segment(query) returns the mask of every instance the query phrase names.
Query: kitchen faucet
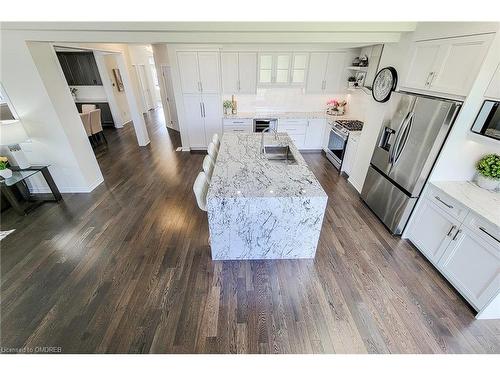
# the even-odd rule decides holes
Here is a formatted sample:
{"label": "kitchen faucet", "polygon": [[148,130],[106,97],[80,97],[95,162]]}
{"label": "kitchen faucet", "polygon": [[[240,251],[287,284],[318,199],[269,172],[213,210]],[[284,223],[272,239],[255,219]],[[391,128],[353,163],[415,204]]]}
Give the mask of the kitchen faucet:
{"label": "kitchen faucet", "polygon": [[264,133],[272,130],[274,133],[274,137],[277,142],[279,140],[277,130],[274,128],[268,127],[262,131],[261,134],[261,153],[265,153],[264,142]]}

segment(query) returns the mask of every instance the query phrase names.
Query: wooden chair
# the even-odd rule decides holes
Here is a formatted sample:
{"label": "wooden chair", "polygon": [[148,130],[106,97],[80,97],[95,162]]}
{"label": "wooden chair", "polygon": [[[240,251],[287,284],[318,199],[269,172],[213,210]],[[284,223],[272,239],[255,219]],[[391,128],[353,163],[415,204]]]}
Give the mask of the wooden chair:
{"label": "wooden chair", "polygon": [[89,112],[90,116],[90,122],[92,133],[92,135],[97,142],[101,140],[101,138],[104,139],[104,140],[107,145],[107,140],[104,134],[101,121],[101,111],[100,109],[96,109]]}
{"label": "wooden chair", "polygon": [[204,171],[208,181],[210,181],[212,176],[215,165],[210,155],[206,155],[203,161],[203,171]]}
{"label": "wooden chair", "polygon": [[90,114],[88,113],[81,113],[79,114],[83,124],[85,130],[88,137],[90,138],[92,135],[91,125],[90,120]]}
{"label": "wooden chair", "polygon": [[82,104],[82,113],[87,113],[91,111],[96,110],[96,105],[94,104]]}
{"label": "wooden chair", "polygon": [[197,203],[199,208],[204,211],[207,211],[207,200],[208,186],[209,188],[207,177],[202,170],[198,175],[194,183],[193,188]]}
{"label": "wooden chair", "polygon": [[215,164],[215,162],[217,158],[218,150],[214,143],[212,141],[208,146],[207,150],[208,156],[209,154],[213,161]]}

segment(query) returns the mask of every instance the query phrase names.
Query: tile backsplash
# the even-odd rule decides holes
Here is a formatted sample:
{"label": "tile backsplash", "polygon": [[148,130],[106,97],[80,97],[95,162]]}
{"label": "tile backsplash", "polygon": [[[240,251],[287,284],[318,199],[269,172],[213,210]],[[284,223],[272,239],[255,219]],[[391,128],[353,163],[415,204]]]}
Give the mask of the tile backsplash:
{"label": "tile backsplash", "polygon": [[[234,95],[238,104],[238,112],[320,112],[325,111],[327,101],[334,98],[347,100],[348,104],[347,111],[347,116],[363,120],[362,112],[363,107],[362,103],[366,94],[360,92],[332,94],[305,94],[305,88],[258,88],[256,95]],[[223,100],[231,99],[231,95],[224,95]]]}

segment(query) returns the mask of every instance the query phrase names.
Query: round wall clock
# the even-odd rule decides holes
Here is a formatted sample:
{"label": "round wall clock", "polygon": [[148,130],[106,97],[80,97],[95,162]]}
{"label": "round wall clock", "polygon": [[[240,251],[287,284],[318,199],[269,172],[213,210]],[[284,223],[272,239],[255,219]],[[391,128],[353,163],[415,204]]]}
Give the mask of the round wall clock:
{"label": "round wall clock", "polygon": [[387,67],[380,70],[375,77],[372,87],[372,95],[375,100],[379,102],[385,102],[389,100],[391,94],[395,89],[397,85],[397,74],[396,70],[392,67]]}

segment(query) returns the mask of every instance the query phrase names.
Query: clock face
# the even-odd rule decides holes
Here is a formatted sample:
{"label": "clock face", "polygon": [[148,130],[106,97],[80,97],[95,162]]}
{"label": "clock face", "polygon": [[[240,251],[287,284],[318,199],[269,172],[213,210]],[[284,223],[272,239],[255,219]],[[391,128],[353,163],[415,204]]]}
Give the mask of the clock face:
{"label": "clock face", "polygon": [[386,67],[388,68],[384,68],[378,72],[374,80],[372,90],[372,94],[375,100],[379,102],[386,102],[390,98],[391,92],[395,89],[397,82],[397,74],[395,69],[391,67]]}

